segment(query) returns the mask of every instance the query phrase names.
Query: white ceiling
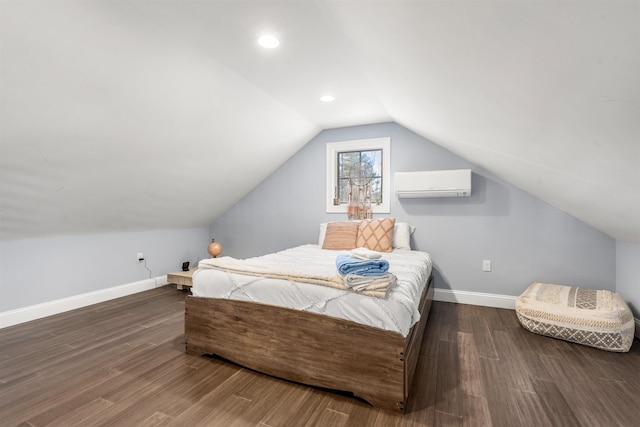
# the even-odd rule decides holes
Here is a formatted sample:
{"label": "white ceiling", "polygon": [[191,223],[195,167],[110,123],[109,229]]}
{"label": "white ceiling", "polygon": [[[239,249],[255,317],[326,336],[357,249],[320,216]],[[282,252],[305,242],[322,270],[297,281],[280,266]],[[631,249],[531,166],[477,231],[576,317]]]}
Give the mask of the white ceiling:
{"label": "white ceiling", "polygon": [[[5,239],[209,225],[323,129],[393,120],[619,240],[640,243],[640,1],[274,1],[85,1],[2,1],[0,10],[1,180],[0,232]],[[274,32],[282,43],[277,50],[264,50],[255,41],[264,30]],[[337,100],[329,105],[318,100],[324,93],[333,93]]]}

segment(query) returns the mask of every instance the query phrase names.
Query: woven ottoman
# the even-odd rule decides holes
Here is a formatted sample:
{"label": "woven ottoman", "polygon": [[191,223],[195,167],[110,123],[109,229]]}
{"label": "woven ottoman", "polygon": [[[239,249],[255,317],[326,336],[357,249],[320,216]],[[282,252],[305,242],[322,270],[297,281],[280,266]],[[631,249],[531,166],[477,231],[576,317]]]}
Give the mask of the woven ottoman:
{"label": "woven ottoman", "polygon": [[617,352],[628,352],[632,344],[635,327],[634,318],[627,304],[618,294],[605,290],[597,290],[534,282],[516,299],[516,313],[521,324],[525,329],[538,334],[569,341],[605,350]]}

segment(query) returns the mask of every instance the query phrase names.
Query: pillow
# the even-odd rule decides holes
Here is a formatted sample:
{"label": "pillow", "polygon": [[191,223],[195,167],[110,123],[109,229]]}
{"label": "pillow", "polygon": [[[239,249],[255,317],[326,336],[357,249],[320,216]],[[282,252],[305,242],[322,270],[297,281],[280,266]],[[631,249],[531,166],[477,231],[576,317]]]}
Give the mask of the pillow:
{"label": "pillow", "polygon": [[357,247],[364,247],[371,250],[381,252],[392,252],[392,247],[393,235],[395,222],[395,218],[384,218],[380,219],[369,219],[363,220],[359,223],[357,237]]}
{"label": "pillow", "polygon": [[394,228],[392,245],[393,249],[411,250],[411,246],[410,242],[411,236],[415,230],[415,227],[405,222],[396,222]]}
{"label": "pillow", "polygon": [[323,245],[326,233],[327,225],[328,223],[325,222],[320,224],[320,228],[318,244],[321,248]]}
{"label": "pillow", "polygon": [[320,224],[319,236],[318,243],[319,246],[322,247],[324,243],[327,227],[327,226],[329,223],[330,222],[325,222]]}
{"label": "pillow", "polygon": [[358,230],[359,222],[331,222],[327,224],[325,236],[322,246],[323,249],[340,250],[350,250],[356,248],[356,242],[358,234]]}

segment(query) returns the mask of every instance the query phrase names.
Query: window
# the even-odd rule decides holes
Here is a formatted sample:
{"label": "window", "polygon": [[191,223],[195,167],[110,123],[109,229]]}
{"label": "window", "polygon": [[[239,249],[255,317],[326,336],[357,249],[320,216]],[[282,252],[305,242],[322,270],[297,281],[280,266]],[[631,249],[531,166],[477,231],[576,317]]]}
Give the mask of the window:
{"label": "window", "polygon": [[337,152],[337,196],[340,204],[348,203],[349,199],[349,194],[350,182],[362,183],[363,185],[367,180],[371,185],[371,203],[381,204],[382,200],[382,149],[376,150]]}
{"label": "window", "polygon": [[390,138],[382,138],[332,143],[327,143],[326,162],[327,175],[326,204],[326,212],[331,213],[345,213],[349,199],[349,180],[364,176],[371,178],[372,206],[373,213],[390,213]]}

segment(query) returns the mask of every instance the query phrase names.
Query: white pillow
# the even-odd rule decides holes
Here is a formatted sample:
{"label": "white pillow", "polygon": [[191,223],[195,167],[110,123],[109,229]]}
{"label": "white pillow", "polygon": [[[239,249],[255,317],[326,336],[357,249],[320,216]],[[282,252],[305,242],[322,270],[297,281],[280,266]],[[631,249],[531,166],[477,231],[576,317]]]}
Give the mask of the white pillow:
{"label": "white pillow", "polygon": [[400,222],[396,222],[394,226],[394,230],[392,244],[393,249],[398,249],[411,250],[411,246],[410,241],[411,236],[415,230],[415,227],[407,223]]}
{"label": "white pillow", "polygon": [[329,223],[325,222],[320,224],[320,229],[318,245],[321,247],[323,246],[324,241],[326,233],[327,224]]}

